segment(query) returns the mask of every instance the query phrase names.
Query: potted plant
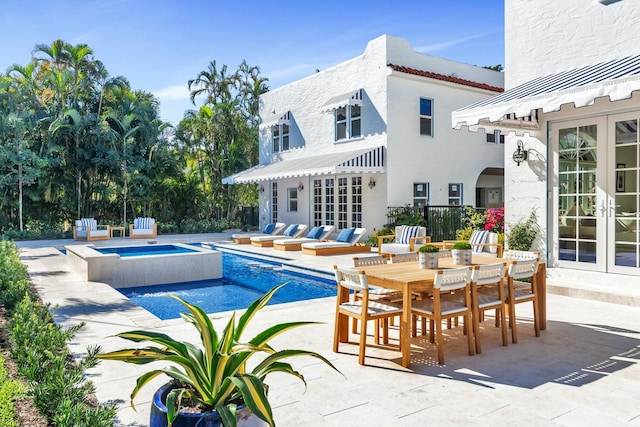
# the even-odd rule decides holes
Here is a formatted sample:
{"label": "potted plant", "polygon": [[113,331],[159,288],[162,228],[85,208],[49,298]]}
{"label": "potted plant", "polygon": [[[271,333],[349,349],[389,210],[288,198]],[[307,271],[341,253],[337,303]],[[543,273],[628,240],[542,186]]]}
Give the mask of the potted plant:
{"label": "potted plant", "polygon": [[439,252],[440,248],[436,246],[432,245],[423,245],[418,250],[418,258],[419,268],[426,269],[437,269],[438,267]]}
{"label": "potted plant", "polygon": [[[99,359],[116,360],[137,364],[143,364],[160,361],[173,362],[172,366],[148,371],[139,377],[130,397],[132,406],[135,410],[133,400],[143,386],[159,375],[165,374],[173,380],[158,390],[154,396],[152,404],[150,427],[216,426],[237,427],[241,411],[250,411],[263,422],[251,424],[275,426],[264,380],[268,373],[281,372],[298,377],[306,384],[304,377],[283,360],[293,356],[313,356],[339,372],[331,362],[316,352],[291,349],[276,351],[268,344],[271,339],[289,329],[318,322],[290,322],[273,325],[246,342],[241,341],[243,332],[256,313],[268,303],[283,284],[275,287],[250,305],[237,322],[235,311],[221,334],[217,332],[206,313],[199,307],[172,295],[187,308],[188,313],[181,313],[181,317],[197,329],[201,340],[201,348],[189,342],[182,342],[162,333],[136,330],[115,335],[133,342],[149,342],[157,345],[124,349],[97,355]],[[259,353],[267,356],[249,372],[246,365],[251,356]],[[190,408],[187,412],[179,411],[181,406]]]}
{"label": "potted plant", "polygon": [[470,243],[466,242],[456,242],[452,248],[452,257],[454,265],[471,265],[472,253],[472,247]]}

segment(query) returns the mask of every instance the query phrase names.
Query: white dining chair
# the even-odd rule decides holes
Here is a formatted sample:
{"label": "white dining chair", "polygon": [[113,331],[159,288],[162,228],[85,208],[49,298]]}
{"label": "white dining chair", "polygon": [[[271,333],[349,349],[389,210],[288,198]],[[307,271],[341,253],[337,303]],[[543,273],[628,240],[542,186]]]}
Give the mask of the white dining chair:
{"label": "white dining chair", "polygon": [[[359,299],[351,298],[347,301],[341,302],[338,297],[336,300],[336,310],[333,351],[338,353],[340,338],[339,322],[341,314],[343,315],[360,320],[361,328],[359,342],[359,364],[364,365],[367,336],[367,324],[369,320],[384,320],[401,315],[403,311],[402,306],[390,305],[375,301],[370,300],[369,295],[370,288],[366,276],[362,271],[334,266],[336,282],[338,289],[338,296],[341,292],[341,288],[345,288],[360,295]],[[385,328],[384,332],[383,343],[388,344],[388,332]],[[375,327],[376,343],[378,340],[379,328]]]}
{"label": "white dining chair", "polygon": [[434,286],[432,298],[413,301],[411,309],[412,315],[424,317],[430,321],[430,327],[429,338],[431,343],[435,342],[437,350],[438,364],[444,364],[444,343],[442,327],[442,321],[454,317],[463,316],[468,344],[469,355],[474,355],[474,348],[472,328],[472,306],[470,290],[471,272],[469,267],[452,269],[438,270],[434,277]]}
{"label": "white dining chair", "polygon": [[474,266],[471,275],[471,289],[474,314],[473,324],[476,353],[481,353],[481,345],[480,322],[483,317],[484,312],[496,309],[496,325],[501,326],[502,340],[502,345],[507,347],[508,343],[505,310],[505,300],[504,283],[507,266],[506,262]]}

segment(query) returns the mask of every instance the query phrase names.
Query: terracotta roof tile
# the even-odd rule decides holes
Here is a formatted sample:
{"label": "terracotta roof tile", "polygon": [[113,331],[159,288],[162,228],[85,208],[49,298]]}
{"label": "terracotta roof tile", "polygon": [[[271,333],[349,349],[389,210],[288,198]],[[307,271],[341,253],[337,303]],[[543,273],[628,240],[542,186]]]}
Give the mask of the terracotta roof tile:
{"label": "terracotta roof tile", "polygon": [[452,83],[473,87],[496,92],[503,92],[504,88],[499,87],[463,79],[462,78],[450,76],[412,68],[408,67],[400,66],[393,64],[388,64],[389,67],[396,71],[428,78],[445,81]]}

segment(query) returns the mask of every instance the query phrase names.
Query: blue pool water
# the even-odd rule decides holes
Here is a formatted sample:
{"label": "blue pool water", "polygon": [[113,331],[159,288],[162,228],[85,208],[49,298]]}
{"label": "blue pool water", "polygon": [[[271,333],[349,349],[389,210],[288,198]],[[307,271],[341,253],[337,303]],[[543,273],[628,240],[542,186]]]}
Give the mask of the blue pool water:
{"label": "blue pool water", "polygon": [[276,270],[278,264],[223,252],[223,279],[150,286],[117,289],[131,300],[163,320],[177,318],[185,309],[183,305],[167,295],[176,295],[190,303],[200,306],[208,313],[213,313],[247,308],[252,302],[277,285],[287,282],[289,283],[278,291],[269,304],[285,303],[332,296],[336,295],[335,281],[331,280]]}
{"label": "blue pool water", "polygon": [[154,255],[169,254],[190,253],[197,252],[196,250],[181,246],[166,244],[161,245],[146,245],[140,246],[118,247],[105,247],[93,248],[97,251],[104,254],[117,254],[122,257]]}

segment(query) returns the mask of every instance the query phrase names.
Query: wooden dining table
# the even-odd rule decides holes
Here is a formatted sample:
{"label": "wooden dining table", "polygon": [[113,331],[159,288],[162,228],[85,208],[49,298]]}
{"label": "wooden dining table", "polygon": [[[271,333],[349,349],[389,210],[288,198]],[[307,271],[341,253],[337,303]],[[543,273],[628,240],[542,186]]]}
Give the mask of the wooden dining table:
{"label": "wooden dining table", "polygon": [[[422,292],[431,293],[433,289],[434,276],[437,271],[449,268],[458,268],[463,266],[453,264],[452,258],[440,258],[438,270],[418,268],[418,262],[409,262],[356,267],[360,271],[364,271],[370,285],[402,291],[403,295],[403,313],[401,319],[401,328],[400,345],[402,356],[402,366],[407,368],[410,364],[411,346],[411,313],[412,297],[415,292]],[[540,262],[536,276],[539,326],[542,331],[546,328],[546,264]],[[512,259],[489,257],[478,255],[472,255],[472,265],[491,264],[501,262],[512,263]],[[339,342],[348,342],[349,326],[345,315],[339,319]],[[349,296],[347,288],[339,287],[338,298],[340,302],[348,301]]]}

